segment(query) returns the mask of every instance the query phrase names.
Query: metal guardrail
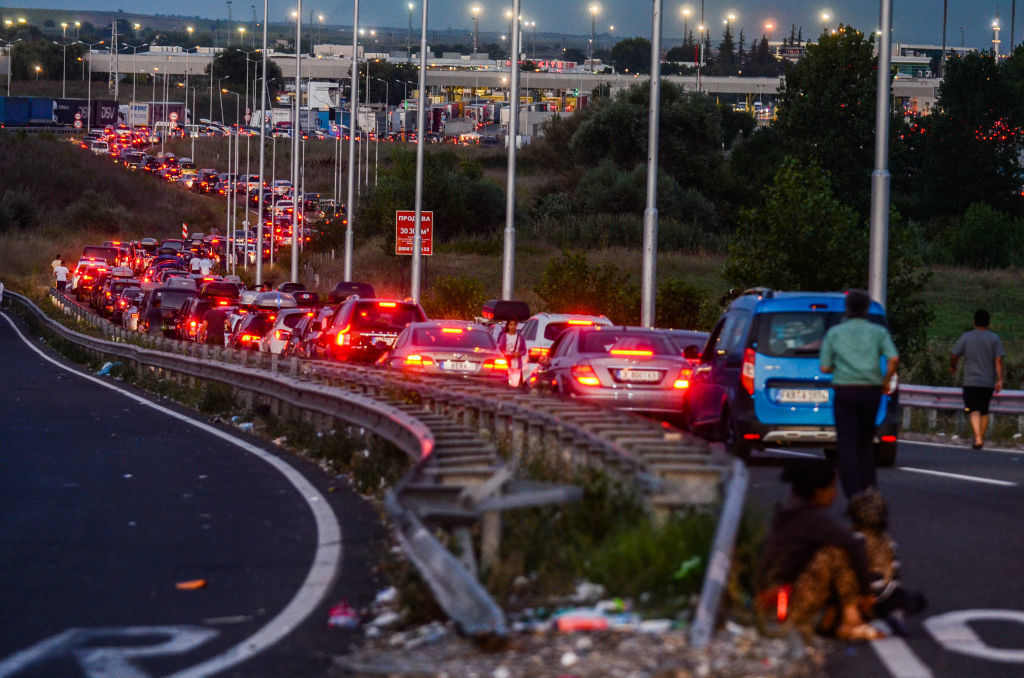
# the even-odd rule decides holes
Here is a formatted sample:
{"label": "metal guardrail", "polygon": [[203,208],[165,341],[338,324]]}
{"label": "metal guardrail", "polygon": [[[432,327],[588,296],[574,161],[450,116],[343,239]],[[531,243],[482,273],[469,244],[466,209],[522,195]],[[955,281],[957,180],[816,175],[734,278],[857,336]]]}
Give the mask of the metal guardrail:
{"label": "metal guardrail", "polygon": [[[721,502],[727,483],[734,498],[738,477],[731,458],[701,439],[662,427],[660,422],[554,396],[519,392],[484,384],[384,372],[380,370],[320,361],[282,360],[278,357],[147,336],[116,326],[52,289],[52,301],[83,324],[98,327],[115,339],[114,343],[73,333],[94,350],[112,351],[111,346],[127,349],[133,361],[140,355],[153,360],[158,368],[196,378],[208,378],[210,367],[229,369],[223,381],[244,390],[252,389],[252,379],[301,385],[325,398],[344,391],[376,402],[394,399],[396,390],[416,394],[421,403],[413,408],[403,405],[398,408],[419,417],[440,415],[471,432],[485,432],[508,449],[513,459],[538,450],[570,466],[591,466],[641,490],[653,511],[665,511],[682,506]],[[385,502],[407,555],[424,577],[440,604],[467,634],[505,634],[505,617],[473,575],[475,561],[458,560],[434,538],[418,514],[414,500],[403,501],[403,493],[423,492],[423,486],[412,487],[425,477],[438,478],[439,451],[421,445],[417,465],[389,494]],[[438,510],[458,521],[470,515],[479,516],[481,553],[485,566],[497,558],[501,509],[571,500],[577,496],[558,487],[513,487],[507,468],[462,468],[462,476],[474,476],[455,504]],[[711,600],[702,595],[701,610],[711,607],[711,620],[717,608],[717,594]],[[287,405],[302,410],[309,400],[291,399]],[[454,454],[469,459],[482,456],[456,449]],[[124,342],[149,344],[161,350],[143,349]],[[262,398],[276,397],[276,392],[258,391]],[[276,372],[282,368],[291,378],[283,380]],[[723,557],[715,558],[720,576]],[[187,355],[185,361],[167,351]],[[730,530],[721,522],[719,532]],[[735,530],[727,538],[730,548]],[[410,445],[398,445],[410,453]]]}
{"label": "metal guardrail", "polygon": [[[901,385],[899,389],[900,393],[900,404],[904,407],[941,410],[963,410],[963,400],[962,389],[958,387],[946,387],[911,385]],[[1024,415],[1024,390],[1004,390],[994,394],[990,406],[990,411],[1001,414]]]}

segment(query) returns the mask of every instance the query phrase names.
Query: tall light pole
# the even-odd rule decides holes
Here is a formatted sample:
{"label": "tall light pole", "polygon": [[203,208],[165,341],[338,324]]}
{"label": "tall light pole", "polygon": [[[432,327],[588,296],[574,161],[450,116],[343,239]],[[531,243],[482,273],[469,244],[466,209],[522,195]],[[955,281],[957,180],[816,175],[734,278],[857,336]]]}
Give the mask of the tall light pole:
{"label": "tall light pole", "polygon": [[7,40],[3,41],[6,47],[8,57],[7,61],[8,65],[7,82],[7,96],[10,96],[10,92],[12,73],[12,69],[11,67],[13,60],[12,46],[21,40],[20,38],[12,41]]}
{"label": "tall light pole", "polygon": [[[517,150],[519,111],[519,79],[520,69],[518,65],[520,22],[517,20],[513,22],[511,34],[512,58],[510,65],[509,113],[508,134],[508,162],[506,192],[506,217],[503,241],[502,299],[513,299],[514,289],[515,231],[515,197]],[[518,18],[520,9],[520,0],[513,0],[513,16]]]}
{"label": "tall light pole", "polygon": [[656,269],[658,222],[657,199],[660,92],[660,76],[662,17],[662,0],[654,0],[652,24],[651,60],[648,146],[647,161],[647,187],[646,206],[644,214],[641,293],[641,326],[652,328],[655,318],[656,282]]}
{"label": "tall light pole", "polygon": [[832,14],[827,10],[820,13],[820,18],[823,24],[823,31],[826,35],[828,32],[828,25],[832,18]]}
{"label": "tall light pole", "polygon": [[257,28],[258,28],[257,18],[256,11],[256,6],[253,4],[251,7],[253,17],[252,28],[252,42],[251,47],[255,50]]}
{"label": "tall light pole", "polygon": [[876,107],[875,166],[871,179],[870,245],[869,252],[869,295],[884,307],[887,300],[887,284],[890,194],[890,173],[888,167],[888,156],[890,111],[892,0],[880,0],[880,27],[881,33],[878,51]]}
{"label": "tall light pole", "polygon": [[682,15],[684,19],[684,26],[683,45],[687,45],[688,35],[688,21],[692,13],[692,9],[688,6],[684,6],[681,11]]}
{"label": "tall light pole", "polygon": [[412,25],[414,5],[411,1],[407,5],[409,13],[409,20],[407,42],[407,51],[408,57],[411,61],[411,47]]}
{"label": "tall light pole", "polygon": [[[260,165],[259,174],[261,187],[259,192],[258,205],[257,257],[256,262],[255,281],[257,285],[261,285],[263,281],[262,274],[262,257],[264,238],[264,195],[263,186],[265,182],[265,155],[266,121],[265,117],[267,88],[266,74],[267,60],[267,26],[268,0],[264,0],[264,14],[261,57],[262,75],[260,85],[261,96],[260,115],[260,150],[259,161]],[[271,240],[270,251],[273,252],[274,243],[273,224],[273,219],[271,225]],[[255,21],[255,5],[254,7],[254,23]]]}
{"label": "tall light pole", "polygon": [[297,282],[299,277],[299,244],[300,236],[298,192],[299,182],[299,141],[301,134],[301,62],[302,52],[301,48],[302,0],[297,0],[297,7],[295,17],[296,68],[295,83],[295,90],[292,135],[292,173],[291,177],[293,188],[292,238],[291,255],[291,282]]}
{"label": "tall light pole", "polygon": [[591,34],[588,53],[588,58],[591,63],[591,69],[593,69],[593,60],[596,47],[596,18],[600,11],[598,4],[591,4],[588,9],[592,19]]}
{"label": "tall light pole", "polygon": [[474,25],[473,42],[473,54],[476,54],[478,50],[478,39],[479,17],[481,10],[480,6],[474,4],[471,8],[471,12],[473,16]]}
{"label": "tall light pole", "polygon": [[[233,177],[234,181],[229,181],[229,210],[230,216],[228,241],[231,254],[229,260],[231,267],[231,273],[235,272],[235,260],[237,256],[237,200],[236,187],[238,179],[239,159],[240,128],[236,125],[233,131],[229,128],[229,151],[228,155],[229,165],[229,178]],[[223,88],[222,93],[236,96],[236,122],[240,113],[240,94]],[[235,135],[234,148],[234,167],[233,174],[230,168],[231,159],[230,142],[231,133]]]}
{"label": "tall light pole", "polygon": [[94,43],[89,43],[79,40],[78,43],[88,46],[88,64],[87,68],[88,72],[87,101],[87,119],[88,123],[84,128],[88,130],[91,129],[92,122],[91,115],[91,83],[92,79],[91,62],[91,55],[94,47],[105,43],[105,39]]}
{"label": "tall light pole", "polygon": [[68,24],[67,22],[61,22],[62,36],[62,41],[61,41],[63,50],[62,59],[62,98],[66,98],[66,48],[67,44],[66,35]]}
{"label": "tall light pole", "polygon": [[[186,30],[188,34],[188,45],[185,49],[186,63],[185,70],[186,101],[187,99],[187,91],[189,76],[189,56],[192,43],[192,36],[194,29],[192,26],[187,26]],[[186,116],[186,124],[188,121],[187,114]]]}
{"label": "tall light pole", "polygon": [[[355,200],[355,149],[358,112],[358,42],[359,0],[354,0],[352,57],[351,62],[349,108],[350,115],[348,157],[347,191],[344,266],[344,281],[352,281],[353,267]],[[411,39],[411,20],[413,4],[409,2],[410,20],[410,41]],[[408,57],[411,59],[411,45]]]}
{"label": "tall light pole", "polygon": [[232,8],[232,0],[225,0],[227,8],[228,16],[228,22],[226,34],[227,47],[230,48],[231,33],[232,13],[231,6]]}
{"label": "tall light pole", "polygon": [[701,92],[701,72],[704,59],[704,42],[705,44],[704,36],[705,26],[702,22],[698,27],[698,34],[699,48],[697,56],[697,91]]}
{"label": "tall light pole", "polygon": [[417,126],[416,177],[413,245],[411,269],[411,297],[416,301],[420,300],[420,284],[422,257],[422,241],[421,226],[423,199],[424,153],[426,142],[426,91],[428,4],[429,0],[422,0],[423,4],[422,11],[419,64]]}

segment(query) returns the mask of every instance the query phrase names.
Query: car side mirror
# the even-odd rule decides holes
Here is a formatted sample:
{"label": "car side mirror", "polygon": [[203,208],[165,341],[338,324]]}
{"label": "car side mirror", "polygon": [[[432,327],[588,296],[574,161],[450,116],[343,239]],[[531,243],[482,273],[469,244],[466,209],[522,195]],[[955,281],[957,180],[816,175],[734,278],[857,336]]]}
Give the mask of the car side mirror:
{"label": "car side mirror", "polygon": [[689,345],[684,348],[683,355],[686,358],[690,360],[699,360],[701,353],[699,347],[695,345]]}

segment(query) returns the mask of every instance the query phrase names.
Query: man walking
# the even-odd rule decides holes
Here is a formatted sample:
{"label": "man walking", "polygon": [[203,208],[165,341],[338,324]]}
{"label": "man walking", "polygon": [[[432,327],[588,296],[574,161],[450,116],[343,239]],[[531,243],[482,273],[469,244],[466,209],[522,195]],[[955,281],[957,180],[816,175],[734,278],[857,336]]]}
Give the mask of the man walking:
{"label": "man walking", "polygon": [[990,315],[987,310],[981,309],[974,313],[974,329],[964,333],[954,345],[951,355],[950,372],[955,376],[960,356],[964,358],[963,382],[963,399],[965,410],[968,414],[974,437],[973,449],[982,449],[988,422],[989,405],[993,394],[1002,390],[1003,365],[1005,354],[1000,338],[988,328],[990,324]]}
{"label": "man walking", "polygon": [[53,272],[55,280],[55,286],[58,292],[65,293],[70,270],[60,262],[58,266],[54,267]]}
{"label": "man walking", "polygon": [[[879,408],[881,395],[891,393],[890,386],[899,362],[898,352],[887,329],[867,319],[871,300],[864,290],[850,290],[845,298],[846,320],[828,330],[822,342],[820,354],[820,367],[823,372],[833,374],[832,387],[834,395],[833,407],[837,442],[837,459],[839,475],[844,493],[848,499],[865,488],[877,485],[874,449],[875,420]],[[881,359],[886,358],[886,372],[882,374]]]}

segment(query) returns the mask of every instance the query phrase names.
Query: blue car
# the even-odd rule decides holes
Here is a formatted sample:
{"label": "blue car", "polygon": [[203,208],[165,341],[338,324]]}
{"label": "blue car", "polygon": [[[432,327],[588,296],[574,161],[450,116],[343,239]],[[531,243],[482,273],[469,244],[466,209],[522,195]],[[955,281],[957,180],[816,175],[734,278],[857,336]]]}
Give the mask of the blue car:
{"label": "blue car", "polygon": [[[726,443],[730,450],[745,459],[752,449],[771,447],[820,448],[831,458],[836,447],[831,376],[820,371],[819,350],[826,330],[844,319],[845,297],[842,293],[781,292],[760,288],[746,291],[732,302],[708,338],[684,400],[683,422],[693,431]],[[883,396],[876,419],[876,461],[879,466],[893,466],[896,457],[898,424],[898,401],[896,396]],[[885,325],[884,309],[873,301],[869,311],[869,321]]]}

